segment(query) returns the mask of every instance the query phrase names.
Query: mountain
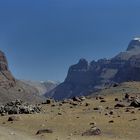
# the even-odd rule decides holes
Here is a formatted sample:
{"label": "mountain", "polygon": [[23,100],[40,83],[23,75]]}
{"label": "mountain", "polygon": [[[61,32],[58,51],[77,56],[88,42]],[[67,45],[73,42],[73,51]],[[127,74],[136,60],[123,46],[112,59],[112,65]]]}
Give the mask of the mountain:
{"label": "mountain", "polygon": [[43,97],[38,94],[38,90],[32,86],[29,85],[21,81],[14,78],[14,77],[11,73],[8,67],[8,62],[5,55],[1,50],[0,52],[0,104],[8,102],[16,99],[20,99],[27,102],[37,103],[42,101],[46,98]]}
{"label": "mountain", "polygon": [[31,86],[37,89],[37,90],[40,95],[44,95],[46,92],[46,94],[52,90],[60,84],[59,82],[51,81],[40,81],[42,82],[37,81],[33,81],[27,80],[29,81],[25,80],[20,80],[23,82],[30,86]]}
{"label": "mountain", "polygon": [[15,83],[15,79],[11,73],[8,67],[8,63],[5,55],[1,50],[0,53],[0,87],[7,88],[9,88],[15,86],[16,82]]}
{"label": "mountain", "polygon": [[69,68],[67,76],[64,82],[62,83],[53,90],[51,92],[52,97],[58,100],[60,100],[66,98],[70,98],[74,96],[88,95],[92,92],[107,88],[111,86],[116,86],[120,83],[130,81],[140,81],[140,38],[134,38],[129,44],[127,50],[118,54],[118,55],[110,59],[101,59],[97,61],[93,61],[89,63],[86,59],[80,59],[78,63],[74,65],[73,65]]}

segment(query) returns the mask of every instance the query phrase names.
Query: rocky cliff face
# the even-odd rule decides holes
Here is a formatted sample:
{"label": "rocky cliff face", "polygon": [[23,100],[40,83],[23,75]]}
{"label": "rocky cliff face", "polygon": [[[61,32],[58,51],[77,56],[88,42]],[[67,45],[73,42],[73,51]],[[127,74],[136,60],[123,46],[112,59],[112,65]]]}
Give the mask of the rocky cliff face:
{"label": "rocky cliff face", "polygon": [[21,81],[15,79],[11,73],[8,67],[8,63],[5,55],[1,50],[0,52],[0,104],[8,102],[16,99],[20,99],[27,102],[38,103],[44,100],[46,98],[41,97],[38,93],[38,90],[35,88]]}
{"label": "rocky cliff face", "polygon": [[9,72],[8,63],[5,55],[1,50],[0,53],[0,87],[2,87],[9,88],[14,86],[15,84],[15,79],[12,75],[10,71]]}
{"label": "rocky cliff face", "polygon": [[66,98],[70,98],[74,96],[88,95],[91,92],[102,89],[112,86],[114,86],[119,83],[127,81],[140,81],[140,38],[135,38],[130,42],[126,51],[119,54],[111,59],[102,59],[97,61],[93,61],[89,63],[88,62],[87,60],[83,59],[80,60],[77,64],[70,67],[66,78],[65,81],[52,91],[51,92],[52,97],[59,100]]}

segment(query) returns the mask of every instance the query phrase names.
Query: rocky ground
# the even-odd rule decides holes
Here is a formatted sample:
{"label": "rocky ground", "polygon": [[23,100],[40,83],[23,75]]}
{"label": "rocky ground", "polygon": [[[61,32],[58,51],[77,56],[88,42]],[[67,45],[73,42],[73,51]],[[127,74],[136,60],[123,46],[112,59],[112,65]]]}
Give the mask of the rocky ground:
{"label": "rocky ground", "polygon": [[62,102],[56,102],[49,100],[38,106],[41,108],[41,112],[33,112],[27,114],[21,113],[23,114],[9,115],[5,115],[0,117],[0,125],[1,123],[0,132],[0,139],[3,140],[20,140],[18,139],[25,140],[30,139],[47,140],[45,139],[54,140],[105,140],[138,140],[140,136],[139,129],[140,131],[140,108],[139,99],[140,87],[140,83],[136,82],[129,83],[125,83],[117,87],[111,88],[98,93],[99,95],[89,97],[85,99],[84,97],[80,98],[75,98],[71,100],[65,100]]}

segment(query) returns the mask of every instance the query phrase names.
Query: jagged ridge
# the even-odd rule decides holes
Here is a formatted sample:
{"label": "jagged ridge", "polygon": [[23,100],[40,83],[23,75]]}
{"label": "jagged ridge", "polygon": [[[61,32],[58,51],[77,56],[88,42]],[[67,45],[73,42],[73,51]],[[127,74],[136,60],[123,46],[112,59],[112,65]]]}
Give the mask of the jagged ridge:
{"label": "jagged ridge", "polygon": [[60,100],[66,98],[70,98],[74,96],[88,95],[89,94],[94,91],[95,91],[109,87],[118,83],[129,81],[140,81],[140,39],[138,38],[134,38],[129,44],[127,50],[124,52],[122,52],[116,56],[111,59],[101,59],[97,61],[93,61],[90,63],[85,59],[80,59],[80,60],[77,64],[70,67],[66,78],[65,81],[52,91],[51,92],[53,98]]}

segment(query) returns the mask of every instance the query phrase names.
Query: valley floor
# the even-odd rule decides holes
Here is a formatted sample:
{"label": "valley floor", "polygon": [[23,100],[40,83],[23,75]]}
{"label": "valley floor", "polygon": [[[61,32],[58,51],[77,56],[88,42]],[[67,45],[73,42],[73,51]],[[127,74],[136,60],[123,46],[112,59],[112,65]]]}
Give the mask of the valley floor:
{"label": "valley floor", "polygon": [[[102,100],[97,100],[93,97],[94,98],[87,99],[80,104],[76,106],[74,106],[68,103],[64,104],[63,103],[61,107],[58,103],[47,105],[42,105],[42,111],[40,114],[24,115],[20,115],[22,120],[11,122],[7,121],[9,116],[0,117],[0,125],[1,123],[0,132],[0,140],[33,140],[31,139],[40,140],[97,140],[140,140],[140,108],[129,108],[129,110],[127,113],[128,107],[125,107],[114,109],[114,105],[119,103],[115,101],[115,98],[122,100],[127,89],[127,93],[130,86],[132,95],[134,95],[135,90],[139,91],[140,83],[132,83],[131,85],[126,83],[122,86],[104,91],[100,93],[104,98],[105,102],[99,102]],[[96,123],[98,128],[102,131],[101,135],[97,136],[82,136],[82,133],[91,128],[91,123]],[[41,129],[49,129],[53,130],[53,133],[49,133],[38,135],[36,135],[36,132]],[[109,114],[112,110],[113,114]],[[94,109],[98,107],[98,110]],[[106,92],[109,93],[111,94],[106,94]],[[111,121],[113,123],[108,123]]]}

